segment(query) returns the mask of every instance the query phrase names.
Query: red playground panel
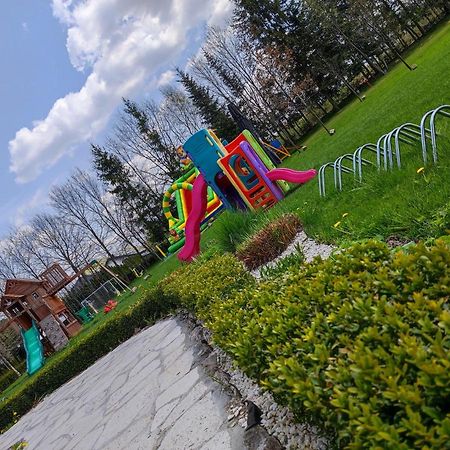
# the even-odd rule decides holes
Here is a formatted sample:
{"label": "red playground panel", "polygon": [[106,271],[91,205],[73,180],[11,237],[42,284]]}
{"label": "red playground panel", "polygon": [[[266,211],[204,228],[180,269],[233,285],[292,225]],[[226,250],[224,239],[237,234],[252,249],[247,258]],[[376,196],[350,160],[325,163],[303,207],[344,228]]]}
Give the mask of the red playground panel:
{"label": "red playground panel", "polygon": [[260,173],[248,159],[240,147],[237,147],[229,154],[221,158],[218,162],[234,186],[240,193],[243,197],[248,205],[251,209],[268,208],[277,202],[277,200],[267,183],[262,178]]}

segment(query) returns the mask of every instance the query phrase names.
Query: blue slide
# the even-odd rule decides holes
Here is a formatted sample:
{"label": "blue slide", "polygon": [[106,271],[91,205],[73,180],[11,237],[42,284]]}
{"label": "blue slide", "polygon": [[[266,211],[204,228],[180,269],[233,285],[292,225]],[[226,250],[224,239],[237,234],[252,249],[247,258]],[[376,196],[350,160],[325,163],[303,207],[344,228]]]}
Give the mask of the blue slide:
{"label": "blue slide", "polygon": [[43,350],[43,346],[40,340],[39,332],[36,325],[33,320],[32,326],[29,330],[25,331],[22,328],[21,333],[24,345],[26,352],[27,371],[29,375],[31,375],[39,370],[43,365],[45,360]]}

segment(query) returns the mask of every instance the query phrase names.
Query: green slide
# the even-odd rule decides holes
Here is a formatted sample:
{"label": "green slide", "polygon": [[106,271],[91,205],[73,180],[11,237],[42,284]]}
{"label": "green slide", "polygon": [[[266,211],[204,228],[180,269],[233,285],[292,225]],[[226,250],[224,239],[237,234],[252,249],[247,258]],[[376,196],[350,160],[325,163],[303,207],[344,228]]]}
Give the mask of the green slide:
{"label": "green slide", "polygon": [[39,332],[34,321],[33,320],[32,326],[29,330],[25,331],[22,328],[21,332],[26,353],[27,357],[27,371],[29,375],[31,375],[39,370],[43,366],[44,362],[43,346],[40,340]]}

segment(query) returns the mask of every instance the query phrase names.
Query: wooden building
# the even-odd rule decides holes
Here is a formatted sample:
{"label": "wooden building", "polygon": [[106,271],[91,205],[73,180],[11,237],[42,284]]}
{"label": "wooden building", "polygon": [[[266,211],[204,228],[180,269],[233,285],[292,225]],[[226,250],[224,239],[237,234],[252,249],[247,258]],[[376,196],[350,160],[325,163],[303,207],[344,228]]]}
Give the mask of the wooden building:
{"label": "wooden building", "polygon": [[47,349],[52,350],[58,350],[66,345],[69,339],[80,331],[81,326],[62,301],[56,294],[61,289],[74,278],[68,276],[60,266],[56,264],[45,271],[39,280],[27,279],[8,279],[5,286],[4,293],[0,300],[0,311],[26,331],[31,328],[33,319],[41,332],[42,336],[46,339]]}

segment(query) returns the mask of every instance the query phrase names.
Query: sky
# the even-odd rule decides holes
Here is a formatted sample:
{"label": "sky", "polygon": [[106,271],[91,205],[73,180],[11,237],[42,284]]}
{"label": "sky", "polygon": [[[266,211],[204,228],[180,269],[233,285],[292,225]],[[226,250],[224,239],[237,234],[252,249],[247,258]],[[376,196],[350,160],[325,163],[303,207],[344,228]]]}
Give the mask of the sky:
{"label": "sky", "polygon": [[48,193],[53,185],[63,182],[76,167],[86,168],[90,166],[90,142],[101,143],[107,133],[123,97],[139,100],[157,96],[160,86],[173,80],[173,69],[177,66],[183,67],[202,43],[207,25],[223,25],[233,11],[229,0],[4,0],[1,4],[0,25],[0,94],[2,114],[0,120],[0,239],[13,227],[24,225],[32,216],[48,207]]}

